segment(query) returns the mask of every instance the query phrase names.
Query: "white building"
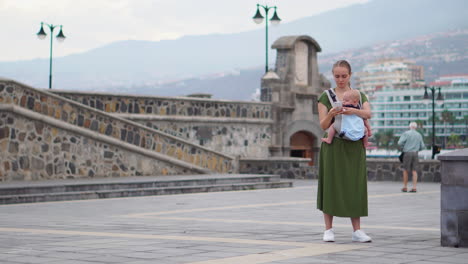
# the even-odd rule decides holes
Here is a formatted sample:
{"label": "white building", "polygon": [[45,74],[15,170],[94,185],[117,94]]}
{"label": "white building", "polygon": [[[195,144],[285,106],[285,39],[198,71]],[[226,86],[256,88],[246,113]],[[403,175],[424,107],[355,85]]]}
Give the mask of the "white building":
{"label": "white building", "polygon": [[402,59],[382,59],[366,65],[361,72],[356,73],[356,86],[369,96],[372,97],[375,90],[380,87],[395,85],[402,85],[416,83],[422,84],[424,78],[423,67],[417,65],[413,62]]}
{"label": "white building", "polygon": [[[373,131],[378,132],[388,130],[392,130],[397,137],[404,131],[408,130],[408,124],[413,121],[422,123],[425,136],[430,136],[432,133],[432,93],[430,89],[427,90],[430,101],[423,100],[425,89],[423,84],[416,82],[417,83],[395,84],[386,84],[375,88],[373,94],[371,101],[373,115],[371,120],[371,124]],[[444,100],[436,103],[434,109],[436,120],[435,125],[436,143],[446,147],[448,137],[453,134],[461,136],[462,141],[466,143],[466,139],[468,132],[468,74],[452,75],[442,76],[434,82],[428,84],[428,87],[435,88],[435,98],[437,98],[439,87]],[[451,121],[443,121],[442,112],[450,112],[454,119]]]}

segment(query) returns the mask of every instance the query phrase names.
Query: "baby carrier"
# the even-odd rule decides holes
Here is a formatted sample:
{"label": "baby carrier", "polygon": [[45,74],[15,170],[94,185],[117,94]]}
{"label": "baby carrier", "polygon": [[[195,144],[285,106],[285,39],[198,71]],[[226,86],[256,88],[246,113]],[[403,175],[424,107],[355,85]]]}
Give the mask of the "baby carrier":
{"label": "baby carrier", "polygon": [[[360,117],[356,115],[345,115],[341,114],[336,116],[333,125],[332,129],[336,129],[335,137],[343,138],[347,140],[356,141],[361,139],[365,136],[365,131],[364,120]],[[342,106],[341,102],[338,101],[335,93],[333,89],[327,89],[326,92],[332,107]],[[362,108],[361,95],[360,93],[360,98],[358,106],[358,110]]]}

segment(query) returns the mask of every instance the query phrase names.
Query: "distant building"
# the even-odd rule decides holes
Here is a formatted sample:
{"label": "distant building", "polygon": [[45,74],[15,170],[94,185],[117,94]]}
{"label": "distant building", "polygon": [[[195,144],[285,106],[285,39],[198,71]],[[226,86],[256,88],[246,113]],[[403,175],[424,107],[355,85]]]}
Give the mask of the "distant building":
{"label": "distant building", "polygon": [[356,86],[365,93],[372,97],[374,91],[378,88],[391,85],[404,85],[417,83],[422,85],[424,78],[424,73],[423,66],[415,65],[415,63],[404,59],[382,59],[366,65],[361,72],[356,73]]}
{"label": "distant building", "polygon": [[[430,101],[423,100],[425,90],[423,84],[418,81],[413,83],[388,83],[378,87],[374,90],[371,103],[373,116],[371,120],[373,131],[380,132],[391,129],[397,137],[408,128],[408,124],[412,121],[418,122],[422,125],[425,136],[430,136],[432,132],[432,92],[428,90]],[[463,142],[466,142],[468,131],[468,74],[450,75],[442,76],[434,82],[427,84],[431,87],[440,88],[444,100],[441,102],[436,102],[435,109],[436,123],[435,121],[436,135],[436,143],[446,147],[447,143],[447,138],[452,134],[460,135]],[[450,112],[453,117],[452,122],[443,121],[442,112]],[[435,96],[437,97],[438,89]]]}

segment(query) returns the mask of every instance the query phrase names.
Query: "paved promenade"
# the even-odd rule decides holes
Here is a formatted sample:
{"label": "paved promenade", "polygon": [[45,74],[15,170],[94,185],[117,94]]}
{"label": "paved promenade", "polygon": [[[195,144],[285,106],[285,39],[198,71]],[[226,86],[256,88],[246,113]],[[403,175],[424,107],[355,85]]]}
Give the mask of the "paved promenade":
{"label": "paved promenade", "polygon": [[368,186],[369,192],[369,217],[362,218],[362,227],[373,239],[373,243],[351,243],[351,225],[348,218],[335,218],[336,243],[322,243],[323,221],[321,212],[316,209],[316,180],[294,181],[294,188],[127,198],[7,205],[0,206],[0,263],[25,263],[76,264],[87,263],[166,264],[184,263],[197,264],[254,264],[258,263],[283,264],[336,263],[467,263],[468,248],[445,248],[440,246],[440,183],[419,183],[417,194],[400,192],[401,184],[394,182],[370,182]]}

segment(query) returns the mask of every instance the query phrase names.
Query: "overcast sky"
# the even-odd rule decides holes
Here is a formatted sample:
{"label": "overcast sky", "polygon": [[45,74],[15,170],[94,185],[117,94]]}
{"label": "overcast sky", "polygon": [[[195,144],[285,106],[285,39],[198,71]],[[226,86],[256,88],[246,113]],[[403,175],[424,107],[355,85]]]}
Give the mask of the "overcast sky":
{"label": "overcast sky", "polygon": [[265,5],[278,7],[278,14],[284,24],[301,18],[357,3],[364,3],[370,0],[236,0],[232,1],[214,0],[0,0],[0,20],[1,24],[0,55],[0,61],[11,61],[49,57],[50,40],[49,36],[50,32],[48,28],[44,28],[48,36],[45,40],[39,40],[36,35],[40,28],[40,22],[56,25],[63,25],[63,31],[67,39],[62,43],[58,43],[55,39],[59,29],[54,29],[53,57],[62,56],[86,51],[119,40],[147,40],[156,41],[166,39],[175,39],[185,35],[202,35],[216,33],[232,33],[264,28],[264,23],[260,25],[255,24],[251,19],[255,12],[257,3]]}

